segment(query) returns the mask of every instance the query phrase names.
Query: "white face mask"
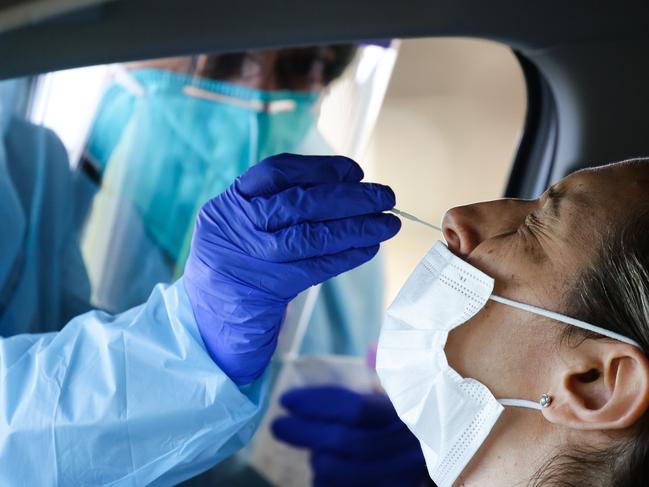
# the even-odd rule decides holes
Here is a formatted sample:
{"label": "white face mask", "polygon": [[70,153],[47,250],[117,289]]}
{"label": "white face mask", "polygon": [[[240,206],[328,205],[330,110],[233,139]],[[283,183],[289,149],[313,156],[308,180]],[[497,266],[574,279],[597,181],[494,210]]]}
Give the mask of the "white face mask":
{"label": "white face mask", "polygon": [[503,406],[511,406],[541,409],[540,403],[519,399],[496,399],[485,385],[474,379],[462,377],[448,365],[444,349],[450,331],[466,322],[480,311],[489,299],[601,334],[608,337],[638,346],[636,342],[620,335],[584,322],[539,308],[492,295],[494,279],[452,254],[442,242],[437,242],[417,266],[390,307],[379,339],[376,368],[381,382],[400,418],[420,441],[431,479],[440,487],[450,487],[455,481],[487,437],[503,410]]}

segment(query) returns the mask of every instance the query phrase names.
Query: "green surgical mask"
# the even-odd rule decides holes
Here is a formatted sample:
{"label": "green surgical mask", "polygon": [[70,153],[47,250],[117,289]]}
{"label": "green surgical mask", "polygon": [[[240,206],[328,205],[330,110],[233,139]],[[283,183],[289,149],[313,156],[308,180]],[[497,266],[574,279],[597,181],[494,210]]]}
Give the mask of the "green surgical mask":
{"label": "green surgical mask", "polygon": [[314,124],[317,93],[281,91],[267,92],[223,82],[204,79],[168,71],[149,69],[130,73],[142,90],[138,93],[116,84],[108,89],[102,101],[88,141],[87,153],[103,175],[103,189],[128,200],[140,214],[147,234],[178,269],[182,270],[192,232],[194,217],[203,203],[226,189],[236,177],[258,161],[273,154],[295,151]]}

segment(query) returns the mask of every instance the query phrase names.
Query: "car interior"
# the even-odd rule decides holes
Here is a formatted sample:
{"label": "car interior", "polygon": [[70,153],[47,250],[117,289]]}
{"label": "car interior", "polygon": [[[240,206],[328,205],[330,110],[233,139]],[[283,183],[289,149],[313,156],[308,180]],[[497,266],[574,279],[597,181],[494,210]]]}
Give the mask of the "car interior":
{"label": "car interior", "polygon": [[[460,198],[537,198],[553,183],[576,170],[649,155],[649,93],[649,3],[635,0],[600,3],[581,1],[534,2],[459,0],[356,0],[239,0],[235,2],[204,0],[15,0],[0,4],[0,80],[25,80],[33,97],[22,101],[34,120],[53,129],[64,142],[71,167],[79,167],[88,179],[80,182],[80,198],[87,206],[105,180],[111,181],[82,146],[68,145],[65,125],[74,112],[86,132],[104,89],[106,73],[133,84],[128,72],[151,61],[192,58],[187,77],[195,75],[199,54],[221,55],[263,50],[353,45],[356,53],[338,82],[333,82],[320,106],[319,128],[330,144],[327,149],[370,160],[365,172],[380,181],[395,185],[408,210],[429,221],[440,220],[443,210]],[[142,301],[151,290],[122,297],[104,276],[119,273],[106,264],[112,257],[107,235],[98,230],[111,212],[110,202],[97,201],[107,207],[94,221],[90,212],[74,217],[87,220],[82,251],[93,289],[93,306],[118,313]],[[385,298],[392,298],[432,238],[429,230],[414,229],[400,242],[387,245]],[[304,316],[311,314],[316,292],[299,296],[285,319],[294,324],[292,335],[280,339],[280,351],[294,353],[296,336],[303,336]],[[148,269],[158,269],[158,282],[175,280],[181,272],[190,240],[185,233],[173,249],[173,266],[166,254],[146,263]],[[415,205],[427,191],[442,194],[429,213]],[[269,476],[276,485],[301,485],[281,483],[282,472]],[[78,83],[96,86],[92,91],[77,91]],[[445,123],[453,127],[452,144],[444,131]],[[407,132],[412,123],[412,139],[404,139],[399,129]],[[425,118],[425,110],[436,112],[435,122]],[[133,241],[125,237],[118,248],[127,248]],[[198,98],[208,96],[198,87],[193,93]],[[66,107],[65,100],[76,100],[76,108]],[[490,116],[504,121],[491,127]],[[136,254],[126,265],[138,266]],[[401,151],[401,140],[413,147]],[[427,183],[439,177],[438,187]],[[135,279],[119,274],[121,280]],[[261,457],[259,464],[272,461]]]}

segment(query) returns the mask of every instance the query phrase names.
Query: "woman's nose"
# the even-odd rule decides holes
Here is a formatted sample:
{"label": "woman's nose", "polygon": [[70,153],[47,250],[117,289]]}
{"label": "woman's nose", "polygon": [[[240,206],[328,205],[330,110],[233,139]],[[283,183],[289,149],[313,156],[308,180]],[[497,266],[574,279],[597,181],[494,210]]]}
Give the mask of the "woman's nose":
{"label": "woman's nose", "polygon": [[442,226],[443,234],[451,251],[460,257],[465,258],[483,241],[505,233],[509,233],[518,228],[527,216],[538,204],[537,200],[502,199],[494,201],[479,203],[453,208],[446,213],[443,219]]}
{"label": "woman's nose", "polygon": [[444,216],[442,223],[442,232],[450,250],[458,256],[463,258],[467,257],[480,242],[479,234],[473,226],[471,214],[473,213],[467,205],[462,207],[456,207],[448,210]]}

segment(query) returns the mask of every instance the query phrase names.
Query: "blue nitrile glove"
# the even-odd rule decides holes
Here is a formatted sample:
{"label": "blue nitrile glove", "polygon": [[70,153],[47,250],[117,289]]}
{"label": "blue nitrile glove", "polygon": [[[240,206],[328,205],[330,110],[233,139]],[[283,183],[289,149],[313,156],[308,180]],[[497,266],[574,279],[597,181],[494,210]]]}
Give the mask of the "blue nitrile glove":
{"label": "blue nitrile glove", "polygon": [[281,154],[263,160],[238,178],[226,191],[205,204],[198,215],[189,258],[185,268],[184,280],[198,326],[208,351],[219,367],[238,385],[250,383],[262,374],[276,347],[279,330],[287,305],[299,292],[364,263],[376,254],[381,242],[394,236],[400,230],[400,220],[393,215],[380,213],[395,206],[394,192],[386,186],[359,182],[364,177],[361,168],[349,158],[338,156],[307,156]]}
{"label": "blue nitrile glove", "polygon": [[272,431],[278,439],[297,447],[311,449],[311,462],[315,487],[334,486],[391,486],[410,487],[421,486],[427,478],[425,462],[419,443],[398,417],[386,395],[377,393],[360,394],[347,389],[333,386],[292,389],[281,398],[281,403],[291,415],[277,419],[272,425]]}

